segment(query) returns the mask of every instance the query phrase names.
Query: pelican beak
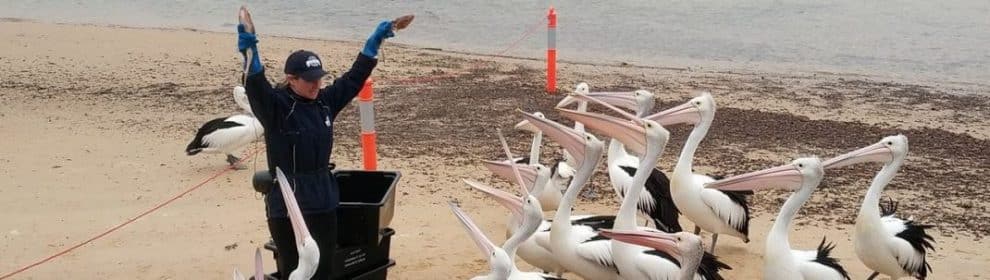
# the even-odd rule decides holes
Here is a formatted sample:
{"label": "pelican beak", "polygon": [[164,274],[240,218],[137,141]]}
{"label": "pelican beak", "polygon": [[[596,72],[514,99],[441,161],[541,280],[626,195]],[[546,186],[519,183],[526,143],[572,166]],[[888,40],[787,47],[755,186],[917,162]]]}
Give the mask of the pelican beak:
{"label": "pelican beak", "polygon": [[550,138],[561,145],[571,156],[577,160],[579,165],[583,162],[586,154],[585,148],[589,140],[585,137],[590,137],[572,128],[567,127],[559,123],[518,110],[523,116],[527,120]]}
{"label": "pelican beak", "polygon": [[582,123],[589,128],[619,141],[624,144],[626,148],[640,155],[645,154],[647,144],[647,140],[644,136],[645,130],[643,126],[632,121],[595,113],[581,112],[565,109],[557,109],[563,117]]}
{"label": "pelican beak", "polygon": [[482,183],[466,179],[462,180],[474,189],[484,192],[493,198],[502,205],[510,210],[515,215],[522,216],[523,212],[523,199],[512,194],[489,186]]}
{"label": "pelican beak", "polygon": [[539,129],[538,129],[527,120],[523,120],[518,123],[514,126],[515,129],[519,130],[528,131],[526,132],[536,133],[540,132]]}
{"label": "pelican beak", "polygon": [[584,96],[597,99],[605,103],[618,107],[634,111],[639,109],[639,105],[636,99],[636,92],[596,92],[587,94]]}
{"label": "pelican beak", "polygon": [[483,252],[486,258],[490,257],[493,253],[495,249],[495,245],[486,237],[481,229],[457,206],[451,202],[449,204],[455,215],[468,232],[475,243]]}
{"label": "pelican beak", "polygon": [[510,182],[515,181],[515,176],[512,169],[513,165],[518,168],[527,189],[531,191],[534,187],[537,175],[536,167],[524,164],[518,164],[501,161],[491,161],[487,160],[482,163],[489,171],[505,180]]}
{"label": "pelican beak", "polygon": [[609,238],[623,242],[656,249],[667,253],[680,260],[682,253],[678,247],[678,239],[676,235],[664,232],[642,231],[629,231],[602,229],[599,233]]}
{"label": "pelican beak", "polygon": [[266,279],[265,277],[263,263],[261,250],[260,248],[256,248],[255,259],[255,274],[254,279]]}
{"label": "pelican beak", "polygon": [[825,161],[823,165],[825,169],[829,169],[843,167],[859,163],[870,162],[890,162],[893,158],[893,151],[883,143],[881,142],[832,158]]}
{"label": "pelican beak", "polygon": [[800,187],[803,181],[803,177],[799,169],[793,163],[763,170],[748,173],[727,178],[705,184],[706,188],[730,191],[754,190],[772,187],[777,187],[785,189],[795,189]]}
{"label": "pelican beak", "polygon": [[287,208],[288,214],[295,236],[297,247],[302,248],[304,240],[308,238],[312,238],[309,231],[302,214],[289,182],[279,167],[276,167],[276,173],[279,184],[279,188],[283,196]]}
{"label": "pelican beak", "polygon": [[698,107],[694,105],[693,100],[672,108],[647,116],[646,118],[655,121],[663,126],[668,126],[678,124],[695,124],[700,122],[702,116]]}
{"label": "pelican beak", "polygon": [[579,100],[573,97],[569,93],[565,98],[558,102],[558,104],[554,107],[559,108],[560,108],[568,106],[578,101]]}

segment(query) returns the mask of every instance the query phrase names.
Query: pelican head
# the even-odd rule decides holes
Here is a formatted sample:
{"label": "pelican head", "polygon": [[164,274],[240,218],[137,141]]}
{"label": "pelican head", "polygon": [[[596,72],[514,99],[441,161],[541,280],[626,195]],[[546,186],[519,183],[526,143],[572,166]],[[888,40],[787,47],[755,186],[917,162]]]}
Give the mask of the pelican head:
{"label": "pelican head", "polygon": [[600,233],[604,236],[618,241],[651,248],[667,253],[676,259],[682,265],[682,270],[688,272],[683,279],[693,279],[697,265],[701,263],[702,258],[704,254],[703,242],[699,236],[686,232],[668,233],[657,231],[641,231],[639,230],[627,231],[603,229]]}
{"label": "pelican head", "polygon": [[[558,108],[557,110],[565,117],[584,124],[588,127],[615,139],[621,142],[630,150],[641,155],[646,153],[647,147],[651,144],[665,146],[669,137],[669,132],[662,126],[656,122],[648,119],[642,119],[599,99],[585,95],[578,95],[580,98],[598,103],[621,115],[625,119],[600,114],[584,112]],[[654,139],[655,143],[648,143],[650,139]]]}
{"label": "pelican head", "polygon": [[837,168],[867,162],[877,162],[888,163],[903,160],[909,150],[908,139],[905,135],[900,135],[889,136],[874,144],[827,160],[824,163],[826,169]]}
{"label": "pelican head", "polygon": [[242,86],[235,86],[233,90],[233,95],[235,103],[243,110],[253,115],[253,111],[252,110],[246,93],[246,89]]}
{"label": "pelican head", "polygon": [[478,279],[507,279],[511,273],[513,265],[511,259],[505,251],[498,247],[489,240],[478,226],[457,206],[453,202],[449,202],[449,206],[459,221],[465,228],[474,242],[488,259],[490,265],[491,271],[488,278],[475,278]]}
{"label": "pelican head", "polygon": [[590,161],[595,161],[590,164],[596,164],[600,160],[604,145],[604,142],[600,140],[592,134],[581,132],[545,118],[540,118],[529,113],[519,110],[523,117],[564,148],[567,152],[571,154],[580,166]]}
{"label": "pelican head", "polygon": [[[576,85],[575,90],[574,89],[573,94],[590,94],[590,86],[586,83],[583,82]],[[559,108],[567,106],[578,101],[578,100],[574,98],[571,93],[570,93],[555,106]]]}
{"label": "pelican head", "polygon": [[290,184],[288,180],[280,168],[276,167],[276,173],[279,184],[279,188],[286,204],[289,218],[293,228],[299,257],[298,264],[295,270],[292,271],[288,279],[295,280],[310,279],[315,273],[319,263],[320,257],[320,251],[315,241],[311,236],[295,197]]}
{"label": "pelican head", "polygon": [[703,92],[702,94],[682,104],[672,108],[650,115],[644,118],[656,121],[662,125],[667,126],[678,124],[689,124],[693,125],[713,119],[716,108],[716,104],[711,94],[707,92]]}
{"label": "pelican head", "polygon": [[[538,129],[527,120],[522,120],[513,127],[516,129],[526,131],[533,133],[540,133],[540,130]],[[533,115],[540,118],[545,118],[544,114],[540,112],[534,112]]]}
{"label": "pelican head", "polygon": [[823,165],[820,159],[816,157],[807,157],[793,160],[791,163],[776,167],[735,176],[712,182],[705,184],[705,187],[715,189],[732,191],[745,190],[755,190],[767,188],[777,188],[791,191],[795,191],[803,187],[817,187],[823,177],[824,173]]}
{"label": "pelican head", "polygon": [[652,92],[645,90],[637,90],[626,92],[596,92],[584,94],[580,93],[571,94],[569,99],[563,101],[556,107],[560,108],[577,101],[591,101],[592,98],[605,103],[624,109],[634,111],[639,116],[653,109],[656,101],[656,96]]}

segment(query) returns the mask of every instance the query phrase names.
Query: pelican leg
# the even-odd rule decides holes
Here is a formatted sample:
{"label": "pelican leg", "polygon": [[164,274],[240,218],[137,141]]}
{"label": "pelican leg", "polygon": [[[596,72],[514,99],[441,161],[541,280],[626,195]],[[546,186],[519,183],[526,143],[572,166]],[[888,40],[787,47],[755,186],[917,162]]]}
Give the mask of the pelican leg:
{"label": "pelican leg", "polygon": [[879,272],[874,272],[874,273],[870,275],[867,279],[868,280],[872,280],[878,276],[879,274]]}
{"label": "pelican leg", "polygon": [[232,168],[233,168],[237,170],[243,170],[247,167],[238,163],[242,160],[230,154],[227,154],[227,158],[226,160]]}
{"label": "pelican leg", "polygon": [[713,234],[712,239],[712,241],[709,253],[713,255],[715,255],[715,248],[718,236],[718,234]]}
{"label": "pelican leg", "polygon": [[701,230],[699,226],[696,225],[694,229],[694,233],[695,235],[699,235]]}

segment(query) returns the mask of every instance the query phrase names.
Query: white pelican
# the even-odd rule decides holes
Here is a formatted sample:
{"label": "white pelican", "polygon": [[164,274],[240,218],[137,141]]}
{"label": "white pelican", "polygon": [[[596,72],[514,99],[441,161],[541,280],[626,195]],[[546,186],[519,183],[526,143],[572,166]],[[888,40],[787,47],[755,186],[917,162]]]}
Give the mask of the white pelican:
{"label": "white pelican", "polygon": [[556,142],[560,143],[578,162],[578,168],[576,173],[565,193],[552,222],[549,240],[537,240],[538,244],[545,245],[550,248],[557,260],[566,270],[579,275],[586,279],[597,279],[601,280],[618,279],[617,269],[612,261],[610,244],[607,239],[600,239],[596,229],[587,226],[573,225],[570,220],[572,210],[572,206],[578,195],[590,178],[601,158],[604,144],[591,134],[583,133],[546,119],[542,119],[527,113],[520,111],[525,118]]}
{"label": "white pelican", "polygon": [[712,255],[704,251],[702,240],[699,236],[686,232],[668,233],[656,231],[624,231],[603,229],[600,233],[616,242],[623,242],[656,249],[649,252],[665,259],[665,261],[653,263],[656,266],[671,267],[664,270],[669,272],[659,279],[679,280],[724,280],[718,273],[718,269],[732,269],[727,265],[720,262]]}
{"label": "white pelican", "polygon": [[[528,193],[528,189],[517,166],[513,164],[510,168],[514,174],[515,180],[522,190],[525,198],[518,198],[513,195],[490,188],[486,189],[484,185],[471,186],[491,194],[501,203],[521,217],[521,222],[514,230],[513,234],[507,239],[501,248],[495,247],[470,219],[455,205],[451,204],[452,209],[459,220],[468,230],[476,244],[489,256],[492,269],[490,275],[476,277],[472,279],[528,279],[560,279],[550,276],[536,273],[519,271],[515,265],[515,257],[517,249],[524,243],[529,241],[531,236],[535,233],[542,222],[542,210],[540,204],[536,198]],[[513,158],[505,140],[499,130],[499,137],[508,158]]]}
{"label": "white pelican", "polygon": [[[638,118],[610,105],[602,103],[607,107],[621,114],[630,120],[621,119],[604,115],[578,112],[559,108],[562,116],[584,123],[588,127],[605,134],[623,143],[632,150],[643,155],[629,188],[628,192],[621,205],[613,229],[618,230],[630,231],[637,228],[635,219],[637,202],[652,168],[656,165],[669,139],[669,132],[654,121]],[[611,241],[613,259],[623,279],[669,279],[678,275],[680,269],[668,259],[656,253],[656,250],[623,242]],[[592,97],[593,101],[600,102]]]}
{"label": "white pelican", "polygon": [[[552,183],[563,191],[569,186],[578,165],[578,160],[571,155],[568,150],[562,148],[561,153],[563,159],[554,164],[552,171]],[[586,94],[591,90],[588,84],[583,82],[576,85],[574,93]],[[568,95],[555,106],[558,107],[565,106],[573,102]],[[580,133],[585,133],[584,125],[579,122],[574,122],[574,130]],[[583,112],[587,110],[587,102],[579,99],[577,109]],[[588,193],[583,193],[581,197],[593,197]]]}
{"label": "white pelican", "polygon": [[704,230],[713,233],[710,252],[713,253],[719,234],[727,234],[741,238],[744,242],[749,243],[748,235],[750,215],[745,195],[752,192],[729,192],[703,188],[703,184],[714,181],[711,177],[693,173],[693,157],[701,141],[705,136],[713,121],[716,108],[714,100],[709,93],[704,93],[700,96],[696,97],[681,105],[646,117],[665,126],[681,123],[687,123],[695,125],[683,147],[671,177],[671,195],[678,210],[696,224],[696,234],[699,227]]}
{"label": "white pelican", "polygon": [[[255,271],[253,279],[266,279],[263,270],[263,263],[262,256],[260,248],[256,248],[255,257]],[[246,280],[246,278],[242,275],[240,271],[235,268],[234,273],[233,280]]]}
{"label": "white pelican", "polygon": [[[514,159],[513,162],[518,163],[539,164],[540,153],[542,146],[542,140],[543,136],[542,132],[537,129],[528,123],[528,121],[523,120],[514,126],[515,129],[521,130],[533,133],[533,139],[530,148],[530,152],[528,157],[523,157]],[[545,118],[544,114],[540,112],[534,112],[533,114],[538,117]]]}
{"label": "white pelican", "polygon": [[816,157],[796,159],[789,164],[736,176],[706,184],[706,187],[724,190],[754,190],[762,188],[777,188],[794,192],[783,205],[767,236],[764,260],[764,279],[781,280],[849,280],[848,274],[838,261],[829,255],[834,246],[830,244],[826,245],[824,236],[816,251],[792,250],[788,239],[791,222],[798,211],[811,196],[823,178],[824,172],[821,161]]}
{"label": "white pelican", "polygon": [[245,168],[236,164],[241,160],[232,154],[238,150],[255,141],[264,133],[264,129],[260,123],[253,115],[243,87],[237,86],[234,90],[234,101],[248,114],[237,114],[232,116],[214,119],[209,121],[200,127],[194,139],[187,145],[186,154],[192,156],[201,152],[208,153],[223,153],[227,155],[227,162],[232,166],[239,169]]}
{"label": "white pelican", "polygon": [[311,236],[295,197],[292,188],[284,174],[278,166],[276,170],[277,179],[279,183],[277,187],[280,189],[284,198],[288,213],[295,237],[299,259],[296,269],[292,271],[287,279],[292,280],[297,280],[310,279],[316,273],[320,259],[320,251],[315,240]]}
{"label": "white pelican", "polygon": [[[566,270],[556,260],[549,247],[551,221],[543,220],[535,233],[518,246],[517,255],[530,264],[546,272],[561,276]],[[522,205],[523,198],[508,193],[491,187],[482,183],[465,179],[464,182],[473,188],[483,192],[496,199],[500,204],[509,209],[511,215],[507,225],[507,237],[513,236],[518,230],[523,218]],[[616,216],[606,215],[573,215],[570,217],[572,225],[590,227],[595,230],[612,227]],[[539,187],[535,187],[531,193],[535,194],[539,192]],[[544,240],[544,245],[539,244],[536,240]],[[523,180],[529,180],[525,174]],[[520,167],[520,171],[526,170]]]}
{"label": "white pelican", "polygon": [[[654,223],[654,227],[667,232],[678,232],[682,230],[678,220],[679,213],[670,195],[669,180],[667,176],[655,166],[651,166],[651,172],[646,182],[645,191],[641,193],[637,206],[640,213]],[[638,157],[627,152],[623,143],[612,138],[609,142],[606,158],[607,168],[610,181],[615,191],[620,203],[627,192],[640,162]],[[637,117],[642,117],[655,106],[655,95],[649,91],[638,90],[630,92],[597,92],[584,95],[615,106],[633,110]],[[570,100],[582,100],[581,94]]]}
{"label": "white pelican", "polygon": [[522,174],[527,187],[534,196],[538,198],[544,211],[555,210],[559,204],[563,194],[553,186],[549,184],[551,175],[549,168],[539,164],[531,164],[527,165],[516,163],[511,164],[504,161],[484,161],[483,164],[494,174],[508,181],[514,181],[513,176],[512,164],[516,166]]}
{"label": "white pelican", "polygon": [[866,162],[881,162],[885,164],[874,178],[867,192],[856,220],[854,239],[855,252],[860,260],[875,272],[867,279],[873,279],[881,273],[895,279],[904,277],[915,277],[924,280],[932,269],[926,259],[926,250],[934,250],[933,243],[934,239],[924,231],[933,226],[917,224],[910,218],[903,220],[894,216],[897,207],[893,203],[888,207],[880,207],[880,200],[884,187],[892,180],[903,163],[908,152],[908,138],[902,135],[884,137],[880,142],[825,161],[825,168],[830,169]]}
{"label": "white pelican", "polygon": [[[543,280],[560,279],[549,275],[531,272],[523,272],[518,270],[514,263],[513,259],[507,251],[494,245],[484,234],[482,230],[460,209],[453,202],[449,202],[450,207],[458,219],[468,232],[475,243],[488,258],[489,264],[491,269],[488,274],[470,278],[474,280],[522,280],[539,279]],[[521,230],[512,238],[521,237],[525,232]],[[530,233],[535,232],[536,227],[530,227],[526,232]],[[514,240],[510,238],[504,246],[509,246],[509,242]],[[539,204],[534,201],[534,206]]]}

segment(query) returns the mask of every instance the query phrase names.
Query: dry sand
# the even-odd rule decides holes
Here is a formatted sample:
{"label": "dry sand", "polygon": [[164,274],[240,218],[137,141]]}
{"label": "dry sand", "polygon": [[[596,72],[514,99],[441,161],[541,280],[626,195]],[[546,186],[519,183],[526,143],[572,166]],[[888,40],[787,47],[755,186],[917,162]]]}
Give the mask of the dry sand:
{"label": "dry sand", "polygon": [[[0,21],[0,161],[0,257],[0,273],[6,273],[93,236],[182,191],[224,168],[223,156],[185,156],[183,148],[203,121],[237,112],[228,92],[237,83],[239,55],[234,52],[235,35],[191,30],[137,29],[111,26],[59,25],[7,19]],[[938,227],[932,232],[938,243],[930,257],[934,271],[930,279],[985,279],[990,272],[986,235],[990,233],[986,174],[990,171],[990,104],[985,85],[895,83],[842,73],[729,73],[698,69],[673,69],[565,63],[559,66],[562,91],[583,80],[591,83],[593,90],[643,88],[659,93],[664,108],[680,103],[699,90],[711,90],[720,104],[715,124],[698,153],[696,167],[715,174],[735,174],[780,164],[800,155],[832,155],[873,142],[888,134],[903,133],[910,137],[912,150],[907,164],[884,194],[901,201],[901,213]],[[398,265],[389,271],[390,279],[463,279],[486,270],[488,266],[445,205],[454,199],[500,243],[506,211],[459,182],[464,178],[494,182],[477,162],[499,157],[494,128],[508,129],[519,117],[512,110],[542,111],[559,120],[551,108],[559,97],[542,94],[541,61],[428,50],[400,45],[400,37],[384,47],[384,59],[375,73],[381,168],[402,171],[391,252]],[[249,272],[254,249],[268,240],[261,197],[248,186],[251,170],[228,172],[194,192],[124,228],[60,258],[18,275],[15,279],[228,279],[233,267]],[[828,179],[800,213],[790,239],[794,248],[813,248],[824,234],[839,244],[834,253],[855,279],[864,279],[869,273],[854,255],[850,238],[851,224],[872,174],[878,167],[838,171]],[[778,191],[756,194],[750,245],[728,237],[720,240],[718,257],[735,268],[722,274],[728,279],[758,279],[761,275],[764,235],[786,194]],[[294,49],[309,48],[320,53],[336,73],[348,66],[359,48],[359,43],[261,37],[261,53],[270,73],[280,73],[284,56]],[[358,168],[357,110],[354,106],[339,119],[335,157],[339,168]],[[604,173],[598,172],[592,184],[600,198],[578,202],[578,213],[613,213],[616,206]],[[685,137],[687,128],[677,128],[661,166],[669,168]],[[528,135],[514,131],[509,138],[518,154],[528,149]],[[248,167],[264,167],[263,157],[249,162]],[[548,159],[555,156],[550,144],[543,155]],[[266,266],[271,272],[274,262],[266,258]]]}

